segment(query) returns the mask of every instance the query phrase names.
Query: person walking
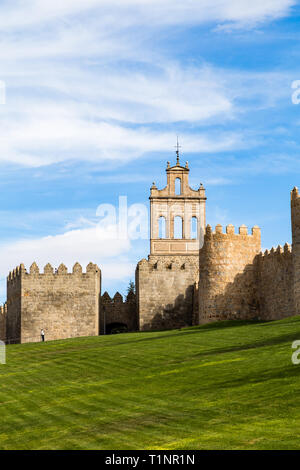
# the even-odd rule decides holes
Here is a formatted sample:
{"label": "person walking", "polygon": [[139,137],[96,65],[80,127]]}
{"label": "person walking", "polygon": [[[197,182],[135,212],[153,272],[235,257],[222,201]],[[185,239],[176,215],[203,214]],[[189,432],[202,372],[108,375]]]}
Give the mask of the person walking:
{"label": "person walking", "polygon": [[45,333],[43,329],[41,329],[41,339],[43,343],[45,340]]}

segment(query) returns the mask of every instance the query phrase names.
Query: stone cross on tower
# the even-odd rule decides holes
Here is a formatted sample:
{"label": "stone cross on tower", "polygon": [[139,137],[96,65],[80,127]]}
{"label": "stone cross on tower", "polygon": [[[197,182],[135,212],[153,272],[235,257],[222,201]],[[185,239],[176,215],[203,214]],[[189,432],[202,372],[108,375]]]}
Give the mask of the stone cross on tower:
{"label": "stone cross on tower", "polygon": [[188,178],[189,174],[188,161],[185,166],[180,166],[179,143],[177,139],[176,153],[177,157],[176,165],[171,167],[169,161],[166,168],[167,176],[167,186],[159,191],[154,182],[151,188],[150,203],[150,255],[199,255],[199,250],[203,245],[206,222],[205,219],[205,207],[206,201],[205,190],[202,183],[197,191],[190,188]]}

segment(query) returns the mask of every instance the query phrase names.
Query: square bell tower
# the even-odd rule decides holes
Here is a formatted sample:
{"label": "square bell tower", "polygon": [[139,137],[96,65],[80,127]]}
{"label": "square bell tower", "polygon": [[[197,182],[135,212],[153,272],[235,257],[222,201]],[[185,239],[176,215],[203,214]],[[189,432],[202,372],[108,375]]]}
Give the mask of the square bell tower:
{"label": "square bell tower", "polygon": [[202,183],[198,190],[191,189],[189,185],[189,173],[188,162],[183,166],[180,165],[179,151],[179,146],[177,142],[177,160],[176,165],[171,167],[168,161],[166,172],[167,174],[167,186],[159,191],[154,182],[151,188],[150,201],[150,255],[199,255],[199,250],[203,245],[206,223],[206,213],[205,215],[206,201],[205,190]]}

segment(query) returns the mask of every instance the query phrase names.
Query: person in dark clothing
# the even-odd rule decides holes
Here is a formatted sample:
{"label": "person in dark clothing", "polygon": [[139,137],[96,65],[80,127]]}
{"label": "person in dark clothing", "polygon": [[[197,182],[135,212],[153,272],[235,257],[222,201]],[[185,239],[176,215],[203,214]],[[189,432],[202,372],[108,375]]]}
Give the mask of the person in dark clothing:
{"label": "person in dark clothing", "polygon": [[45,340],[45,333],[43,329],[41,329],[41,339],[43,343]]}

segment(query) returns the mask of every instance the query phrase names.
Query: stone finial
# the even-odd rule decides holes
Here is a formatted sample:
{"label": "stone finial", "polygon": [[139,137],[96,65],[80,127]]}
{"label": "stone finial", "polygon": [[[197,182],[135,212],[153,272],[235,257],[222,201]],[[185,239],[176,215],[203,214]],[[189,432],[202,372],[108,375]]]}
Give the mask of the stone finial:
{"label": "stone finial", "polygon": [[189,168],[188,161],[186,161],[185,168],[188,169]]}
{"label": "stone finial", "polygon": [[203,183],[200,183],[200,185],[198,191],[200,196],[204,198],[205,198],[206,195],[205,192],[206,191],[204,186]]}
{"label": "stone finial", "polygon": [[270,251],[270,254],[274,254],[275,252],[275,250],[273,246]]}
{"label": "stone finial", "polygon": [[285,243],[284,248],[284,252],[285,254],[290,253],[291,253],[291,245],[287,243]]}
{"label": "stone finial", "polygon": [[243,224],[243,226],[242,224],[239,228],[239,234],[242,235],[248,235],[248,230],[247,226]]}
{"label": "stone finial", "polygon": [[151,188],[151,190],[156,189],[157,189],[155,182],[153,182]]}
{"label": "stone finial", "polygon": [[223,233],[223,226],[221,224],[217,224],[215,228],[215,233],[223,234],[221,233]]}
{"label": "stone finial", "polygon": [[168,160],[167,165],[167,169],[170,169],[170,162]]}
{"label": "stone finial", "polygon": [[208,224],[206,227],[206,235],[211,235],[212,233],[212,229],[211,225]]}
{"label": "stone finial", "polygon": [[74,273],[81,274],[83,270],[81,265],[77,262],[76,262],[73,267],[72,272]]}
{"label": "stone finial", "polygon": [[226,227],[226,233],[229,234],[233,234],[235,233],[235,229],[234,225],[230,224],[229,223]]}
{"label": "stone finial", "polygon": [[53,268],[49,262],[44,268],[44,274],[53,274]]}
{"label": "stone finial", "polygon": [[284,251],[282,246],[281,245],[278,245],[277,249],[276,247],[276,253],[278,254],[282,254]]}
{"label": "stone finial", "polygon": [[36,262],[35,263],[34,261],[30,267],[30,274],[39,274],[39,268]]}

